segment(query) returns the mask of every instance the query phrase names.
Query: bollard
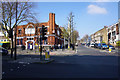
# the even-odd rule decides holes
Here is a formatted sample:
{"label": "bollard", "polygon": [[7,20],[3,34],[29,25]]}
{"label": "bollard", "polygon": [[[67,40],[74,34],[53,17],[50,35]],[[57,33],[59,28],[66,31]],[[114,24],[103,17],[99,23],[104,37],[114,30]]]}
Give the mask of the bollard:
{"label": "bollard", "polygon": [[49,51],[46,51],[45,54],[45,60],[49,60],[50,58]]}
{"label": "bollard", "polygon": [[109,52],[111,52],[111,48],[109,46]]}
{"label": "bollard", "polygon": [[50,55],[48,50],[48,59],[50,59]]}

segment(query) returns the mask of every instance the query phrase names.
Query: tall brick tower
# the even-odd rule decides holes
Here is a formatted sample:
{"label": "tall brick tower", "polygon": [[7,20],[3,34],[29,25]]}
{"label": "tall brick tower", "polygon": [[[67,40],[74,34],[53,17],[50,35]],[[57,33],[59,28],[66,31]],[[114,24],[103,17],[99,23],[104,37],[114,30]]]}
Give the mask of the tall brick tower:
{"label": "tall brick tower", "polygon": [[49,13],[49,28],[50,26],[49,30],[50,32],[48,33],[52,34],[55,29],[55,14],[53,13]]}

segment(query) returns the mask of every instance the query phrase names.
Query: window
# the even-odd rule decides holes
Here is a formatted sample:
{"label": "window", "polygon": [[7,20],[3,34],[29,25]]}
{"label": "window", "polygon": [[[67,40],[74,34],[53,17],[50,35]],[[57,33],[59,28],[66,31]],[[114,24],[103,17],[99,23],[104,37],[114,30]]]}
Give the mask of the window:
{"label": "window", "polygon": [[19,38],[17,41],[17,45],[19,45]]}
{"label": "window", "polygon": [[18,34],[21,34],[21,31],[23,30],[19,29],[18,30]]}
{"label": "window", "polygon": [[23,45],[23,39],[21,39],[21,45]]}
{"label": "window", "polygon": [[23,28],[24,32],[25,34],[25,28]]}
{"label": "window", "polygon": [[112,36],[115,36],[115,32],[116,31],[112,32]]}

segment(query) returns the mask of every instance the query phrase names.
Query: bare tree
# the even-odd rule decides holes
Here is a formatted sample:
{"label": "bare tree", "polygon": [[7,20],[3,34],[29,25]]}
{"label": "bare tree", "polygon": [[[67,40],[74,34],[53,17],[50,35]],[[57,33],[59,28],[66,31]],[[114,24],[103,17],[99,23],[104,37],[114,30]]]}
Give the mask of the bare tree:
{"label": "bare tree", "polygon": [[[34,18],[34,14],[30,11],[32,11],[31,8],[33,7],[32,3],[28,2],[18,2],[17,13],[17,20],[16,19],[16,4],[15,3],[17,2],[3,2],[1,4],[3,5],[1,6],[2,12],[2,22],[4,26],[3,27],[7,32],[8,34],[12,36],[11,39],[12,46],[11,49],[11,54],[13,54],[13,33],[12,35],[13,30],[15,27],[15,25],[19,25],[20,23],[24,22],[28,22],[35,21],[36,22],[37,21],[35,17]],[[9,41],[10,41],[8,37],[9,36],[5,36]],[[3,34],[5,35],[4,32]],[[17,22],[17,24],[15,23]]]}
{"label": "bare tree", "polygon": [[74,27],[73,26],[73,16],[74,18],[73,12],[70,12],[69,16],[68,17],[68,31],[69,35],[68,40],[68,48],[70,48],[70,43],[73,44],[73,33],[72,35]]}
{"label": "bare tree", "polygon": [[74,30],[72,34],[73,34],[73,43],[76,43],[77,42],[77,38],[79,38],[79,34],[77,30]]}
{"label": "bare tree", "polygon": [[83,40],[87,43],[89,36],[86,34],[83,38]]}

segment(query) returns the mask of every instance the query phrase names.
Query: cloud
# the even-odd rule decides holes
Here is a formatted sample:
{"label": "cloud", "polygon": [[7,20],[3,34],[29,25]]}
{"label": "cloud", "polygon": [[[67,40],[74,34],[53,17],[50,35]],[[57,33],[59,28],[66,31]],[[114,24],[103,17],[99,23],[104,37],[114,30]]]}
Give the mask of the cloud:
{"label": "cloud", "polygon": [[107,10],[104,8],[100,7],[96,5],[89,5],[88,8],[88,13],[91,14],[107,14]]}

